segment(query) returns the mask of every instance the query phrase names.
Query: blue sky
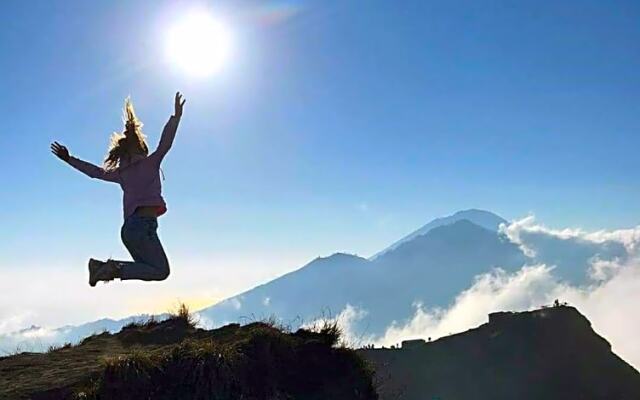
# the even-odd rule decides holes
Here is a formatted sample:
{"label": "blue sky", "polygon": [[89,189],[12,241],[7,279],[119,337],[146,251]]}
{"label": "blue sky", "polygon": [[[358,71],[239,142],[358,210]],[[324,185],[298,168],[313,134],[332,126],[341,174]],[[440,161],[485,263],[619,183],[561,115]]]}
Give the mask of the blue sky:
{"label": "blue sky", "polygon": [[[122,129],[121,113],[124,97],[131,95],[152,147],[171,112],[173,94],[179,89],[188,100],[175,144],[164,163],[164,194],[170,211],[160,219],[160,233],[174,268],[173,283],[155,287],[128,285],[127,296],[192,296],[214,301],[292,269],[318,256],[344,251],[368,256],[434,218],[468,208],[484,208],[511,220],[532,213],[552,227],[617,228],[639,224],[637,171],[640,119],[640,3],[631,1],[518,1],[320,1],[219,1],[215,2],[129,1],[4,2],[0,21],[1,87],[0,106],[5,117],[0,137],[1,223],[0,272],[4,286],[19,274],[47,274],[52,283],[71,280],[90,296],[84,277],[87,258],[128,257],[118,238],[122,221],[120,188],[84,177],[49,154],[49,142],[59,140],[75,155],[98,164],[104,156],[110,132]],[[188,76],[165,62],[165,31],[192,7],[206,8],[226,24],[233,36],[233,52],[222,71],[204,80]],[[129,308],[142,311],[142,301]]]}

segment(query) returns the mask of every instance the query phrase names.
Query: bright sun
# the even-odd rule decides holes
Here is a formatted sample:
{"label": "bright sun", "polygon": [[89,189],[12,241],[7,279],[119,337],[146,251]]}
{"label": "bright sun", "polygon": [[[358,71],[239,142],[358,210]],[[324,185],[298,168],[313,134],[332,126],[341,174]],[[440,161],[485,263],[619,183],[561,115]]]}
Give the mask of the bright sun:
{"label": "bright sun", "polygon": [[169,60],[190,75],[201,77],[208,76],[220,70],[228,60],[231,44],[230,35],[226,27],[220,22],[205,12],[190,13],[182,19],[168,32],[166,49]]}

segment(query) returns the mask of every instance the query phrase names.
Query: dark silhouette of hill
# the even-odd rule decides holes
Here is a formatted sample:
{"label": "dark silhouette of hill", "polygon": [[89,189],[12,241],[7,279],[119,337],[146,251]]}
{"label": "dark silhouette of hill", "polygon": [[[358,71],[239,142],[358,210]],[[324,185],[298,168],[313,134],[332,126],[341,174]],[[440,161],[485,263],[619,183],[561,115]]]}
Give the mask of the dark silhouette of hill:
{"label": "dark silhouette of hill", "polygon": [[404,341],[402,349],[369,349],[359,350],[363,356],[374,363],[380,383],[379,392],[382,400],[422,400],[426,399],[487,400],[516,399],[523,400],[556,399],[613,400],[640,399],[640,373],[612,352],[610,344],[592,330],[590,322],[573,307],[559,306],[521,313],[494,313],[489,316],[489,322],[477,328],[431,342]]}
{"label": "dark silhouette of hill", "polygon": [[116,334],[105,333],[89,337],[77,346],[67,346],[44,353],[24,353],[0,359],[0,399],[67,400],[175,400],[300,399],[373,400],[378,398],[373,385],[373,373],[366,362],[353,350],[339,345],[339,331],[335,325],[326,324],[314,330],[300,330],[289,332],[268,323],[255,322],[244,326],[233,324],[214,330],[196,329],[188,318],[177,316],[164,321],[129,325]]}

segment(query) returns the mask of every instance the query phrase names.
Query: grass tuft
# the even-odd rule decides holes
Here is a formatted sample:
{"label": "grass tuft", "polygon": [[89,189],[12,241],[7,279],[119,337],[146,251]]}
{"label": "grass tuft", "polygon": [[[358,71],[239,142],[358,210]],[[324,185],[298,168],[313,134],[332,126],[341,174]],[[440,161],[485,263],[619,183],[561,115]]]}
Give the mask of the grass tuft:
{"label": "grass tuft", "polygon": [[69,342],[67,342],[62,345],[52,345],[48,347],[47,353],[50,353],[55,352],[61,350],[69,349],[74,346]]}
{"label": "grass tuft", "polygon": [[188,307],[185,303],[179,303],[176,310],[170,313],[170,320],[180,321],[184,323],[184,325],[190,326],[190,327],[195,329],[198,322],[195,317],[190,311]]}

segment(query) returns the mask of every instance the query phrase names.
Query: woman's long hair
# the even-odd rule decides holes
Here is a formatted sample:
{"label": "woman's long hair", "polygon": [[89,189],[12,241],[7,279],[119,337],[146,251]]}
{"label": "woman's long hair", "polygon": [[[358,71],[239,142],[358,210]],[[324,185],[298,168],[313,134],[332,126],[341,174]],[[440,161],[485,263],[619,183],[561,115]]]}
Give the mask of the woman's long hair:
{"label": "woman's long hair", "polygon": [[132,101],[128,96],[125,100],[125,104],[123,112],[123,120],[125,127],[124,131],[121,133],[114,132],[111,137],[108,153],[104,161],[104,169],[111,170],[117,169],[122,158],[129,155],[128,147],[132,145],[137,146],[138,152],[147,155],[148,153],[148,147],[146,142],[146,138],[141,129],[143,125],[141,121],[136,116]]}

